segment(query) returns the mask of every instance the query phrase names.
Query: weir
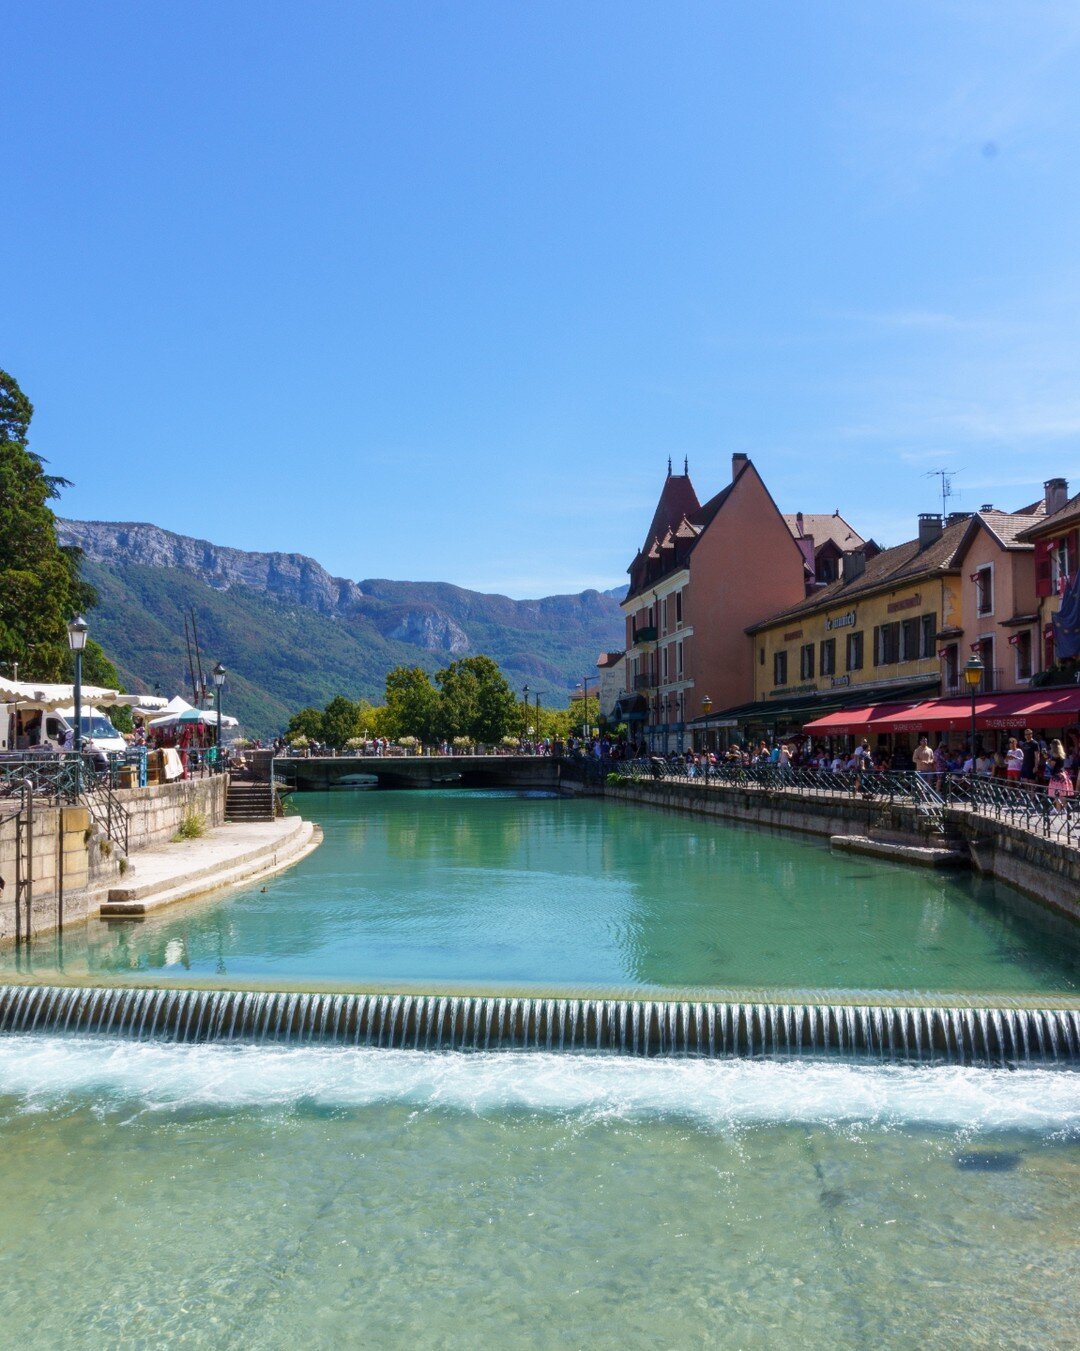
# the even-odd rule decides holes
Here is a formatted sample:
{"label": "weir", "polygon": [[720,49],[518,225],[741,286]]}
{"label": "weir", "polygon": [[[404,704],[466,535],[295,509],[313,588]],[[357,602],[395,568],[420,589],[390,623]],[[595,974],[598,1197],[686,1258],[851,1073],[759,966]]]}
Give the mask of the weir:
{"label": "weir", "polygon": [[1002,1066],[1037,1063],[1074,1063],[1080,1060],[1080,1010],[760,1002],[755,1003],[397,994],[333,994],[169,988],[125,988],[0,985],[0,1034],[90,1034],[181,1042],[270,1043],[347,1045],[430,1051],[528,1050],[720,1058],[845,1056],[871,1060]]}

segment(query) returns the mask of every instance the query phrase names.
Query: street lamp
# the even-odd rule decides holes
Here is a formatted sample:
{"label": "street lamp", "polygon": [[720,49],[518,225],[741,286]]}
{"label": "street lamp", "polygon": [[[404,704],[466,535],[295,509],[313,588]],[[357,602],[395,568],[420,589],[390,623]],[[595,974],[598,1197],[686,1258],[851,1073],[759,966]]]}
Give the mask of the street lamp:
{"label": "street lamp", "polygon": [[74,656],[74,718],[73,747],[76,754],[75,767],[75,795],[78,800],[81,787],[81,775],[82,729],[81,725],[82,709],[82,661],[88,635],[88,625],[83,615],[76,615],[67,626],[69,648]]}
{"label": "street lamp", "polygon": [[973,774],[974,772],[976,729],[976,692],[982,680],[984,672],[984,664],[977,654],[973,653],[968,659],[963,670],[964,679],[969,689],[971,697],[971,719],[970,750]]}
{"label": "street lamp", "polygon": [[215,696],[217,723],[216,745],[218,752],[219,762],[222,737],[222,719],[221,704],[222,690],[226,677],[226,670],[220,660],[212,671],[212,677],[215,688]]}
{"label": "street lamp", "polygon": [[523,740],[527,733],[527,728],[529,705],[530,686],[526,683],[523,688],[523,713],[522,718]]}

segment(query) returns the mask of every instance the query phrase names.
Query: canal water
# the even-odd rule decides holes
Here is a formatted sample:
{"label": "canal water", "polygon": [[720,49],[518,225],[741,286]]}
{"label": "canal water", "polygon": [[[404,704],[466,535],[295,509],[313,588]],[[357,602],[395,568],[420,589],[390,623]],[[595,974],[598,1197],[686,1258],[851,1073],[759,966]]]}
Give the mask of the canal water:
{"label": "canal water", "polygon": [[[259,1347],[718,1347],[883,1348],[1071,1345],[1080,1312],[1080,1074],[1070,1070],[810,1060],[637,1058],[591,1053],[421,1051],[302,1044],[188,1044],[34,1032],[0,1037],[0,1324],[9,1345]],[[612,804],[458,793],[338,793],[300,799],[327,836],[317,853],[278,879],[135,924],[91,926],[2,959],[9,974],[169,983],[467,986],[522,992],[538,986],[621,992],[758,988],[953,992],[1035,998],[1043,1007],[1078,988],[1074,935],[1009,892],[977,879],[837,856],[816,842]]]}
{"label": "canal water", "polygon": [[503,993],[553,988],[581,992],[796,990],[1042,994],[1075,992],[1080,984],[1077,932],[991,881],[832,853],[822,842],[619,804],[496,793],[435,791],[307,794],[296,799],[306,816],[322,823],[326,842],[301,864],[262,885],[163,912],[143,922],[94,923],[36,943],[28,954],[0,954],[0,973],[138,980],[285,983],[303,987],[474,989]]}
{"label": "canal water", "polygon": [[1074,1345],[1080,1304],[1080,1077],[1070,1072],[526,1055],[168,1045],[38,1037],[1,1039],[0,1314],[6,1344],[30,1348],[188,1345],[214,1347],[719,1347],[880,1348]]}

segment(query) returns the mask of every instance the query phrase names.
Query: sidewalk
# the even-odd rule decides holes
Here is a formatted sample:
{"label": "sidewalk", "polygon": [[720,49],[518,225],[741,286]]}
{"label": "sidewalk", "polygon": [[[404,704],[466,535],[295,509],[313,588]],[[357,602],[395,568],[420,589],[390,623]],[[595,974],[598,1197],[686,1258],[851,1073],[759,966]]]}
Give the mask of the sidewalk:
{"label": "sidewalk", "polygon": [[113,883],[102,897],[100,911],[101,918],[140,917],[172,903],[185,900],[225,887],[246,883],[282,870],[310,854],[322,841],[322,832],[316,825],[293,815],[267,822],[233,824],[211,829],[200,839],[177,842],[133,854],[130,871],[123,881]]}

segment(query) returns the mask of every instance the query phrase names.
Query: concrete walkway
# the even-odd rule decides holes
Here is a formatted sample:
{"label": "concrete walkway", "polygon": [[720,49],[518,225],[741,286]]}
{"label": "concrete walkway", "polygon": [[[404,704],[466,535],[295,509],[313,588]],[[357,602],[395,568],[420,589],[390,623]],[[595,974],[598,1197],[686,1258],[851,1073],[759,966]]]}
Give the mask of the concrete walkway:
{"label": "concrete walkway", "polygon": [[238,823],[215,828],[196,840],[180,841],[137,852],[131,857],[131,868],[123,880],[112,884],[100,902],[101,918],[140,917],[172,903],[185,900],[222,888],[248,883],[282,870],[310,854],[323,840],[320,828],[298,817],[290,816],[268,822]]}

